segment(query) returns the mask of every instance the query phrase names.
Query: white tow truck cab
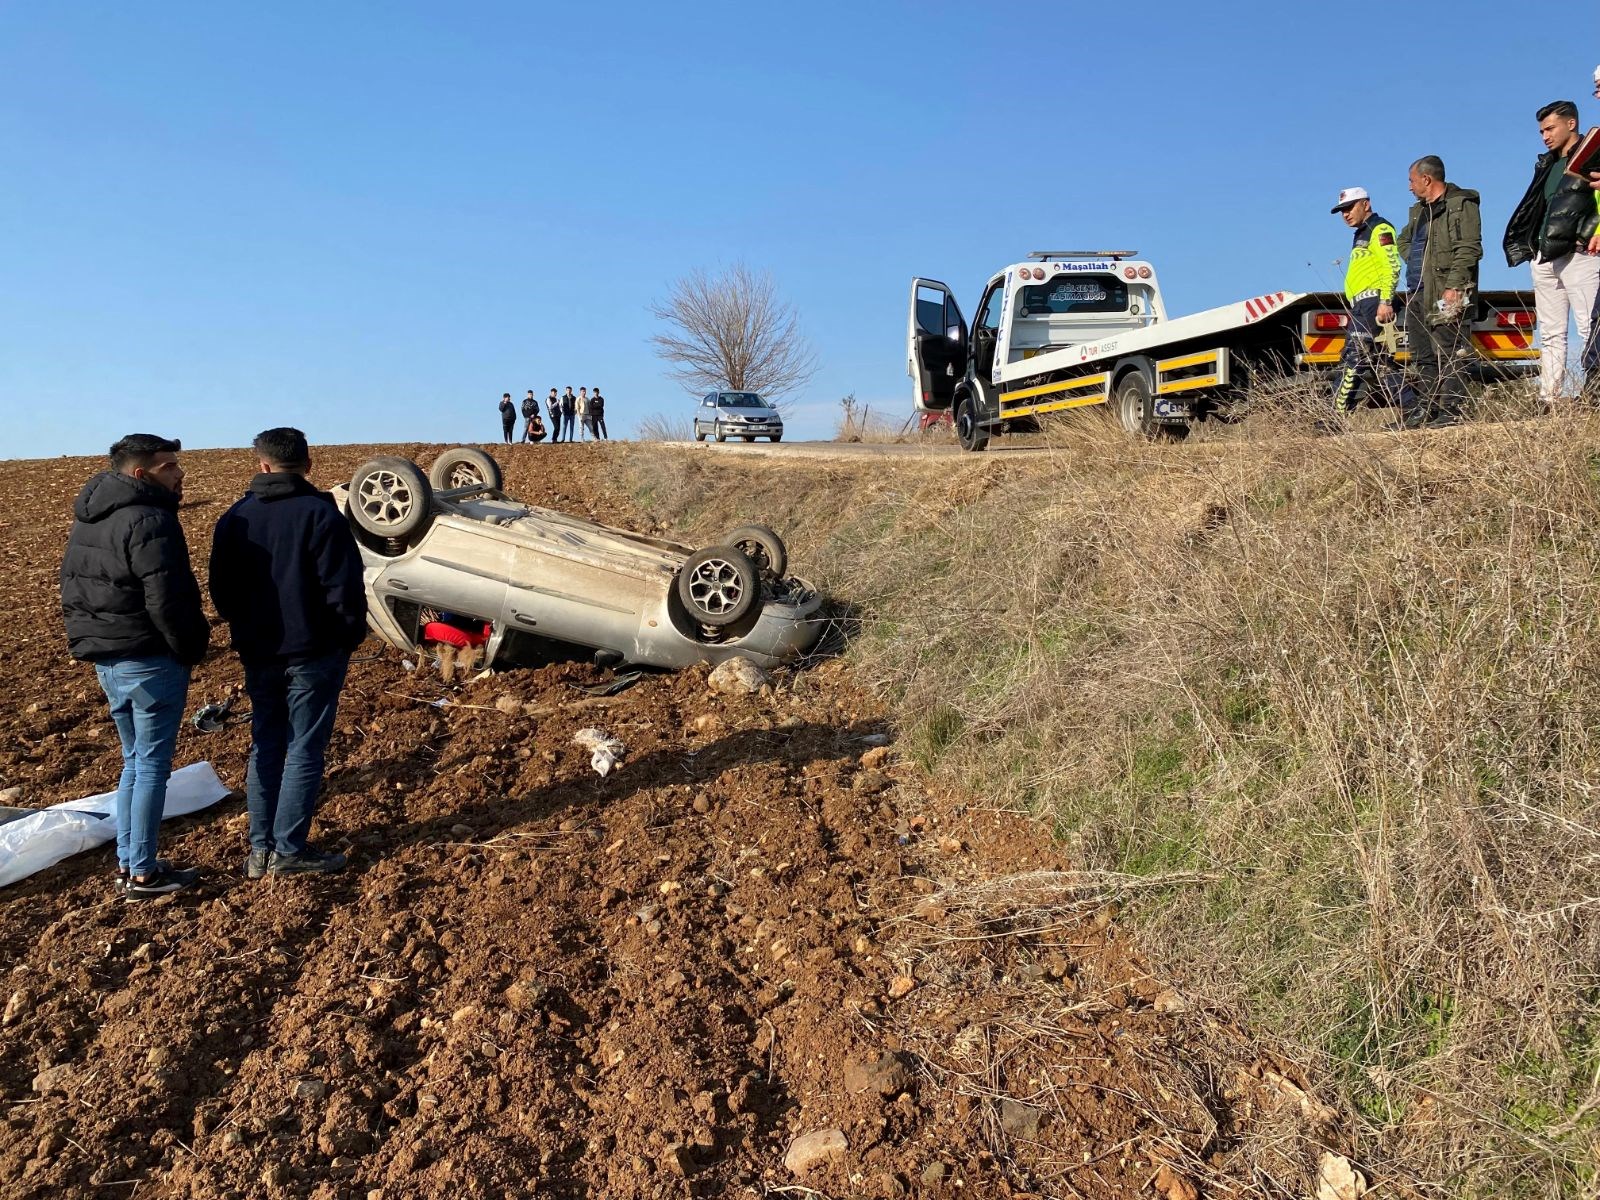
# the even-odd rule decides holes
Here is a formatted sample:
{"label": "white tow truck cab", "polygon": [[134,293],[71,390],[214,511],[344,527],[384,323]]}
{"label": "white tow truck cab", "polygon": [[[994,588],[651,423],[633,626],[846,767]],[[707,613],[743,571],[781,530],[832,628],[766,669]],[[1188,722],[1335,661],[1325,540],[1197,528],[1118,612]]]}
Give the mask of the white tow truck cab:
{"label": "white tow truck cab", "polygon": [[[980,450],[999,433],[1037,431],[1040,417],[1061,411],[1108,403],[1126,431],[1147,436],[1182,436],[1198,419],[1229,417],[1229,402],[1255,371],[1321,370],[1338,361],[1348,317],[1340,293],[1272,292],[1181,318],[1168,317],[1154,267],[1130,250],[1040,251],[992,276],[981,295],[970,330],[948,285],[925,277],[913,279],[908,324],[908,371],[914,382],[914,407],[921,413],[950,413],[963,448]],[[1493,380],[1537,369],[1538,350],[1532,349],[1532,298],[1529,292],[1481,292],[1472,328],[1476,373]]]}

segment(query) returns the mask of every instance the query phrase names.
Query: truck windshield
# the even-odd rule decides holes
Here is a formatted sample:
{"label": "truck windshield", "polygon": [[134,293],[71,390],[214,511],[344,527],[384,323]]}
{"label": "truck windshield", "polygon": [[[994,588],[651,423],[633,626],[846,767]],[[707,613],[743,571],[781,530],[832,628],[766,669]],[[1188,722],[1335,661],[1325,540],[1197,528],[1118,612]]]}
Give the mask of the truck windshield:
{"label": "truck windshield", "polygon": [[1124,313],[1128,306],[1127,285],[1115,275],[1094,275],[1058,277],[1043,283],[1028,285],[1020,289],[1017,301],[1017,314],[1022,317],[1076,314],[1081,313]]}

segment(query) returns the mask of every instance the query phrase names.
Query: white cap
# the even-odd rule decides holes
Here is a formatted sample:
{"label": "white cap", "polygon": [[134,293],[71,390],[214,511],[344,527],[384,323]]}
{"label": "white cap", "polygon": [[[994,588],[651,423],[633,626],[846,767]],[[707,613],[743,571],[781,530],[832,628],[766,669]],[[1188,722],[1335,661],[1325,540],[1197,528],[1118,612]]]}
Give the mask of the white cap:
{"label": "white cap", "polygon": [[1368,191],[1361,187],[1350,187],[1342,190],[1339,194],[1337,203],[1330,211],[1335,214],[1359,201],[1369,199]]}

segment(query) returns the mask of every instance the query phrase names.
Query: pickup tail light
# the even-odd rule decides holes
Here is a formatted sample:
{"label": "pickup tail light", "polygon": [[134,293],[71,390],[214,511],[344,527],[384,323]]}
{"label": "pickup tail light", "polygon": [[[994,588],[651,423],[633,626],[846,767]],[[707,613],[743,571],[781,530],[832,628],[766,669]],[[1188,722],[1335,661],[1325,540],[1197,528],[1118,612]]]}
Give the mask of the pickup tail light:
{"label": "pickup tail light", "polygon": [[1315,314],[1312,320],[1313,329],[1320,332],[1330,332],[1345,329],[1348,325],[1348,314],[1325,312]]}
{"label": "pickup tail light", "polygon": [[1527,310],[1518,310],[1509,312],[1498,312],[1496,319],[1496,323],[1499,328],[1532,329],[1535,324],[1535,312]]}

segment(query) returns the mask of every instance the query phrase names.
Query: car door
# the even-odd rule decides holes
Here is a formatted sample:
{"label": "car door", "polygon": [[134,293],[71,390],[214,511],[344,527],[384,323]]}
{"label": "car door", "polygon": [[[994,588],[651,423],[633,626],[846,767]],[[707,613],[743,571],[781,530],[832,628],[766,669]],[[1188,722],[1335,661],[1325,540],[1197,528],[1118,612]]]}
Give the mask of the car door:
{"label": "car door", "polygon": [[956,383],[966,374],[967,328],[951,290],[942,282],[918,277],[912,281],[908,322],[908,371],[914,382],[914,407],[919,411],[945,411],[951,407]]}

